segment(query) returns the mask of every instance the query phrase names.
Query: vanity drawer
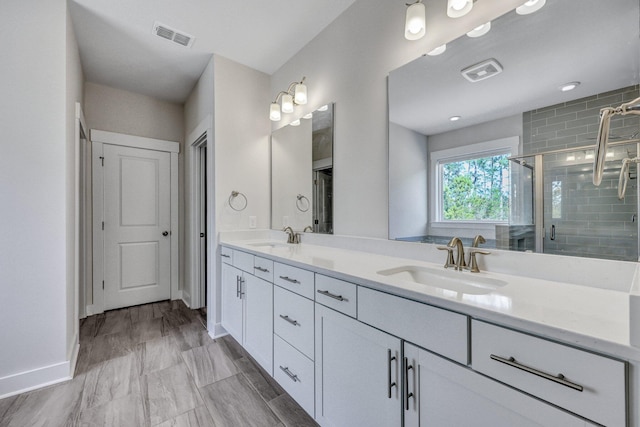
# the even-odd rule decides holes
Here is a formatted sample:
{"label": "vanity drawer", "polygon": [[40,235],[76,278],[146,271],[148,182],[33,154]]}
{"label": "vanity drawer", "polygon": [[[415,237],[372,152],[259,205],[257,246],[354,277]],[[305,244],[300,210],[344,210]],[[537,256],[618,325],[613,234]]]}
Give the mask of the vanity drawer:
{"label": "vanity drawer", "polygon": [[314,352],[314,302],[294,293],[276,286],[274,289],[274,332],[286,341],[308,357],[313,360]]}
{"label": "vanity drawer", "polygon": [[274,335],[274,378],[293,398],[308,414],[314,417],[314,391],[315,387],[314,382],[314,363],[286,342],[276,335]]}
{"label": "vanity drawer", "polygon": [[282,287],[310,299],[314,299],[314,274],[313,272],[290,266],[285,264],[274,262],[274,284]]}
{"label": "vanity drawer", "polygon": [[254,255],[245,252],[234,250],[232,258],[234,266],[253,275],[254,271]]}
{"label": "vanity drawer", "polygon": [[328,307],[355,318],[357,310],[357,285],[341,280],[318,274],[316,274],[315,283],[316,290],[315,297],[315,301]]}
{"label": "vanity drawer", "polygon": [[370,289],[358,285],[358,320],[378,328],[433,352],[444,356],[462,364],[468,364],[468,320],[467,316]]}
{"label": "vanity drawer", "polygon": [[270,260],[256,256],[255,255],[254,260],[253,274],[258,277],[269,282],[273,282],[273,267],[274,261]]}
{"label": "vanity drawer", "polygon": [[220,254],[222,262],[233,265],[233,250],[227,247],[222,246],[220,249]]}
{"label": "vanity drawer", "polygon": [[627,418],[626,395],[626,363],[493,325],[474,320],[472,324],[472,366],[475,370],[598,423],[609,426],[625,426]]}

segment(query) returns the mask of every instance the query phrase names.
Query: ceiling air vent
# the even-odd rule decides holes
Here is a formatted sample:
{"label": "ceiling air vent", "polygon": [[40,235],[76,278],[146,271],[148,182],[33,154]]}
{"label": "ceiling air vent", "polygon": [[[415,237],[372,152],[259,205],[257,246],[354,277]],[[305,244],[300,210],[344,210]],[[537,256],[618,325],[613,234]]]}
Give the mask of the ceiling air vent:
{"label": "ceiling air vent", "polygon": [[191,47],[195,39],[194,37],[185,33],[171,28],[163,24],[156,21],[154,24],[152,32],[154,34],[165,39],[170,40],[180,45],[187,47]]}
{"label": "ceiling air vent", "polygon": [[502,72],[503,68],[499,62],[495,59],[491,58],[478,63],[461,70],[461,74],[470,82],[477,82],[494,76]]}

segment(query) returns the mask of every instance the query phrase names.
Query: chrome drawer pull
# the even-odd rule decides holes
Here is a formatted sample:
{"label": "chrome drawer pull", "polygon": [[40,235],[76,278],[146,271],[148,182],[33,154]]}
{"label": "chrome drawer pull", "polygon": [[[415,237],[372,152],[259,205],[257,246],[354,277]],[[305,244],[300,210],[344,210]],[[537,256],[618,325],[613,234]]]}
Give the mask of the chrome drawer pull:
{"label": "chrome drawer pull", "polygon": [[290,319],[288,315],[279,315],[279,317],[291,324],[295,326],[300,325],[296,320]]}
{"label": "chrome drawer pull", "polygon": [[565,379],[564,374],[559,374],[556,376],[547,373],[527,366],[519,363],[512,356],[507,359],[502,357],[491,354],[490,357],[491,359],[535,375],[559,384],[581,392],[584,390],[583,386],[576,384]]}
{"label": "chrome drawer pull", "polygon": [[279,366],[282,371],[292,380],[295,382],[296,382],[300,381],[297,375],[296,375],[292,373],[291,372],[288,367]]}
{"label": "chrome drawer pull", "polygon": [[268,273],[270,271],[267,269],[259,266],[255,266],[254,269],[255,269],[262,272]]}
{"label": "chrome drawer pull", "polygon": [[[410,398],[415,397],[414,393],[409,391],[409,371],[413,369],[413,365],[409,365],[408,357],[404,357],[403,362],[404,367],[405,387],[405,397],[406,411],[409,411]],[[415,390],[415,381],[414,383],[414,392]]]}
{"label": "chrome drawer pull", "polygon": [[340,301],[347,301],[349,300],[345,298],[340,295],[336,295],[329,292],[330,291],[322,290],[318,290],[317,292],[320,294],[324,295],[337,300]]}
{"label": "chrome drawer pull", "polygon": [[230,258],[230,255],[225,254],[221,254],[221,257]]}
{"label": "chrome drawer pull", "polygon": [[298,280],[289,278],[288,276],[279,276],[280,278],[291,283],[294,283],[299,284],[300,282]]}

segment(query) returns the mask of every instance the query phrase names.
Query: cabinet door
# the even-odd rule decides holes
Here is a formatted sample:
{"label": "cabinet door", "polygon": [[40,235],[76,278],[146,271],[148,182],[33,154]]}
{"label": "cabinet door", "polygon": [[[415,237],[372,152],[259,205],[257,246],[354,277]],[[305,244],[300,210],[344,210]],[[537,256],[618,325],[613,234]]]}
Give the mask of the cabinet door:
{"label": "cabinet door", "polygon": [[401,425],[400,388],[400,340],[328,308],[316,304],[316,420],[323,426],[345,426],[392,427]]}
{"label": "cabinet door", "polygon": [[244,274],[245,303],[245,320],[244,347],[269,374],[273,375],[273,284],[249,274]]}
{"label": "cabinet door", "polygon": [[235,338],[239,343],[243,343],[243,301],[241,293],[241,286],[242,272],[238,269],[223,262],[222,267],[222,287],[221,291],[222,295],[222,310],[221,323],[225,330]]}
{"label": "cabinet door", "polygon": [[474,372],[468,368],[454,363],[421,349],[405,343],[405,356],[409,365],[416,363],[408,372],[415,371],[417,381],[414,386],[410,373],[408,391],[415,394],[409,400],[409,410],[406,410],[406,401],[404,401],[406,427],[429,426],[462,426],[521,427],[544,426],[552,427],[585,426],[594,425],[571,414]]}

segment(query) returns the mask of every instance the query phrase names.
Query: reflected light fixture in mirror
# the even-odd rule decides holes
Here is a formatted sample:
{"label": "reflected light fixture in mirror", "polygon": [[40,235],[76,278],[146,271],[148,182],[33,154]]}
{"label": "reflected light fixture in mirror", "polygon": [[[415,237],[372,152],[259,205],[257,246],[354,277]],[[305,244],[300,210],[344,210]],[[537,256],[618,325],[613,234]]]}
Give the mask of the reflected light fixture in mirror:
{"label": "reflected light fixture in mirror", "polygon": [[447,15],[452,18],[458,18],[463,16],[469,13],[473,6],[473,0],[448,0],[447,11]]}
{"label": "reflected light fixture in mirror", "polygon": [[475,28],[471,31],[467,33],[467,36],[473,38],[481,37],[489,32],[491,28],[491,22],[487,22],[487,23],[481,25]]}
{"label": "reflected light fixture in mirror", "polygon": [[408,7],[406,12],[405,33],[405,38],[408,40],[417,40],[421,38],[425,35],[426,29],[425,5],[419,0],[412,4],[407,4]]}
{"label": "reflected light fixture in mirror", "polygon": [[516,13],[520,15],[525,15],[533,13],[541,9],[545,4],[547,0],[528,0],[523,5],[516,8]]}
{"label": "reflected light fixture in mirror", "polygon": [[[307,88],[304,84],[306,77],[303,77],[300,82],[292,82],[286,91],[280,91],[270,106],[270,112],[269,116],[271,121],[277,121],[281,120],[281,113],[293,113],[295,105],[303,105],[307,103]],[[278,104],[278,100],[281,100],[282,107]]]}
{"label": "reflected light fixture in mirror", "polygon": [[427,55],[432,56],[436,56],[441,54],[445,52],[446,50],[446,44],[444,44],[442,45],[437,47],[427,53]]}

